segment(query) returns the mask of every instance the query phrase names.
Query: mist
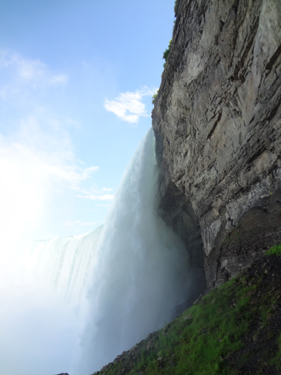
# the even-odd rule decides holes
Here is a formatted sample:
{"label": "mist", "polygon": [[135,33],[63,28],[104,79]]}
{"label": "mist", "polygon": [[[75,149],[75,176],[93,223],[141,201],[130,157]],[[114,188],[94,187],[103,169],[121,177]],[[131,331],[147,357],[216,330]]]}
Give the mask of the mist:
{"label": "mist", "polygon": [[[0,372],[10,375],[36,375],[39,371],[43,375],[67,372],[73,375],[93,373],[112,360],[119,354],[133,346],[151,332],[160,328],[174,317],[175,307],[188,298],[192,271],[189,265],[189,256],[182,242],[163,222],[157,215],[158,193],[158,168],[155,160],[154,139],[151,128],[140,144],[126,169],[122,182],[115,196],[113,204],[103,226],[85,235],[40,241],[21,240],[10,238],[15,251],[8,251],[9,256],[2,252],[6,262],[6,270],[0,279],[0,293],[2,304],[0,315],[1,328],[0,343]],[[9,236],[6,236],[5,246],[9,246]]]}

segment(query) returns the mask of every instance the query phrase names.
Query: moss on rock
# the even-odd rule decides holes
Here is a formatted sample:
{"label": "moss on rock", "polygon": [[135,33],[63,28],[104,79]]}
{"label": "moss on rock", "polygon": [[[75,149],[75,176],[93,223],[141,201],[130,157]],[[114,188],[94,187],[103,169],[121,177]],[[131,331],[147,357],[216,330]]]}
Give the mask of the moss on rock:
{"label": "moss on rock", "polygon": [[238,276],[202,297],[190,308],[177,318],[158,331],[153,333],[130,350],[122,353],[111,363],[103,367],[101,371],[96,372],[95,375],[154,375],[158,374],[177,375],[208,375],[223,374],[227,375],[266,374],[281,374],[281,256],[281,244],[269,250],[263,258],[256,261],[252,266],[245,270]]}

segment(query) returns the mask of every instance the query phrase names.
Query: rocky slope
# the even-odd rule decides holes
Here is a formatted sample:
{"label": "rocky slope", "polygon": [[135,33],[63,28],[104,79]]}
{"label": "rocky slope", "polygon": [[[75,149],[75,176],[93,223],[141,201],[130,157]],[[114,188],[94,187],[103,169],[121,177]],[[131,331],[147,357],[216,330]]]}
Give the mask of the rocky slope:
{"label": "rocky slope", "polygon": [[208,290],[231,278],[262,255],[264,250],[281,241],[281,6],[281,0],[177,0],[175,8],[176,19],[170,48],[152,116],[156,142],[158,162],[161,168],[159,213],[181,235],[190,251],[194,268],[198,270],[198,283],[204,283],[202,274],[206,275]]}
{"label": "rocky slope", "polygon": [[150,334],[146,339],[139,343],[135,347],[119,356],[94,375],[153,375],[159,374],[176,375],[242,375],[253,374],[276,375],[281,374],[281,246],[273,248],[272,255],[267,255],[254,262],[252,266],[245,270],[236,278],[215,289],[199,300],[188,310],[161,330]]}

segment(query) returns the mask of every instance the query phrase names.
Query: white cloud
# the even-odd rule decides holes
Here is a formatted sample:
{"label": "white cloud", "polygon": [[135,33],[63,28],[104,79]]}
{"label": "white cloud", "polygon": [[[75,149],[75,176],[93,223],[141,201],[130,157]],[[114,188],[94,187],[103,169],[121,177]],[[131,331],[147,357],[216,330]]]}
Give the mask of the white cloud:
{"label": "white cloud", "polygon": [[105,99],[104,107],[105,107],[107,111],[113,112],[116,116],[125,121],[131,123],[137,123],[140,117],[150,116],[146,112],[145,105],[142,101],[144,96],[151,96],[155,93],[156,89],[148,89],[146,86],[143,90],[139,90],[135,92],[129,92],[121,93],[115,100],[111,100]]}
{"label": "white cloud", "polygon": [[105,193],[107,191],[111,191],[111,189],[109,188],[95,189],[95,188],[90,191],[85,190],[83,189],[79,189],[80,193],[83,193],[78,195],[79,198],[84,198],[97,201],[110,201],[114,199],[114,195]]}
{"label": "white cloud", "polygon": [[71,202],[67,201],[62,202],[65,196],[72,197],[77,194],[77,190],[81,188],[98,168],[97,166],[83,167],[73,154],[71,142],[63,128],[57,120],[53,119],[47,128],[48,118],[31,117],[21,123],[20,129],[11,136],[4,136],[0,134],[0,174],[1,178],[0,191],[0,224],[3,246],[9,248],[17,246],[16,242],[23,238],[35,238],[43,236],[49,229],[44,225],[51,220],[50,225],[60,219],[53,216],[54,207],[58,207],[55,212],[64,211]]}
{"label": "white cloud", "polygon": [[[94,166],[83,168],[77,164],[81,164],[75,158],[72,148],[72,144],[67,132],[63,129],[63,125],[57,120],[44,111],[42,111],[33,116],[30,116],[26,119],[21,121],[19,130],[13,137],[13,141],[9,146],[13,151],[15,155],[20,155],[40,164],[40,173],[46,180],[50,180],[63,182],[67,182],[70,188],[76,189],[82,181],[89,179],[93,172],[97,171],[100,167]],[[6,144],[9,144],[9,138],[6,138]]]}
{"label": "white cloud", "polygon": [[68,76],[62,73],[58,74],[55,73],[50,70],[47,65],[38,59],[33,60],[24,58],[21,55],[3,50],[0,50],[0,76],[2,84],[0,86],[0,97],[4,98],[18,94],[26,93],[26,91],[48,87],[65,85],[68,81]]}
{"label": "white cloud", "polygon": [[0,174],[1,178],[0,191],[0,224],[3,248],[24,238],[43,238],[54,232],[61,236],[70,234],[70,225],[61,227],[61,223],[66,222],[71,216],[75,221],[78,216],[81,222],[77,221],[77,227],[81,229],[83,221],[91,226],[96,219],[92,217],[83,219],[81,201],[77,194],[93,199],[93,194],[98,195],[97,200],[111,199],[109,190],[101,190],[97,193],[92,192],[84,194],[84,189],[88,191],[93,183],[93,175],[99,168],[95,166],[87,165],[76,157],[70,133],[73,127],[79,128],[80,124],[64,113],[59,105],[52,107],[56,94],[60,95],[59,88],[67,83],[68,77],[60,72],[56,72],[39,59],[27,59],[18,54],[4,51],[0,49],[0,104],[1,108],[0,123]]}
{"label": "white cloud", "polygon": [[114,195],[104,194],[94,194],[88,193],[84,195],[78,195],[78,197],[83,198],[87,198],[87,199],[103,201],[110,201],[114,199]]}

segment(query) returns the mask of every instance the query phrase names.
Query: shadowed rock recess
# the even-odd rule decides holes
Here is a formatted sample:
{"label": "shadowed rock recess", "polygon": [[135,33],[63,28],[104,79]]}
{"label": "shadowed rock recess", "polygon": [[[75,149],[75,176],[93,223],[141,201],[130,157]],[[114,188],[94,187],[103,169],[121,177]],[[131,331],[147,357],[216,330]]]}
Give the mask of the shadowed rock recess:
{"label": "shadowed rock recess", "polygon": [[175,7],[176,18],[169,52],[152,116],[156,142],[157,159],[161,169],[159,192],[160,196],[159,211],[161,217],[181,235],[190,251],[194,268],[198,267],[199,281],[204,261],[207,286],[209,290],[236,275],[275,244],[281,242],[281,0],[177,0]]}

